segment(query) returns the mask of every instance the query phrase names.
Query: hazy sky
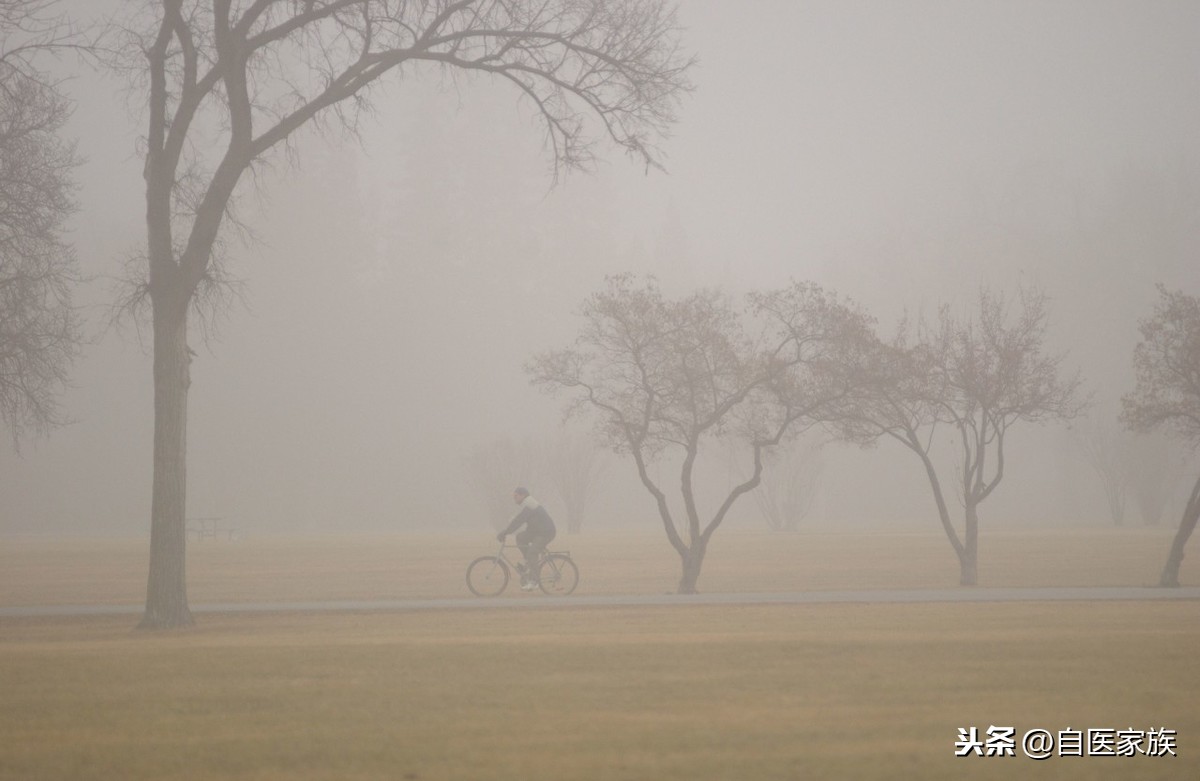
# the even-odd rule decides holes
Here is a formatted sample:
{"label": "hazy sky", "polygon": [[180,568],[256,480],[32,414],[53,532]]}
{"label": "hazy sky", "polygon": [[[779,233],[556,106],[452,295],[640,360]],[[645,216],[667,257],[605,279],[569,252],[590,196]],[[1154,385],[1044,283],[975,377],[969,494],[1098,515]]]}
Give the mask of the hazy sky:
{"label": "hazy sky", "polygon": [[[679,12],[686,44],[700,59],[667,151],[667,173],[649,172],[605,146],[599,170],[552,185],[539,127],[511,90],[485,80],[444,81],[434,72],[411,72],[375,93],[376,115],[364,123],[361,140],[307,134],[299,140],[300,167],[282,161],[242,198],[258,242],[235,249],[230,268],[246,289],[206,347],[197,334],[191,397],[189,514],[227,516],[246,529],[482,528],[484,507],[463,483],[465,456],[498,437],[544,438],[557,427],[561,403],[530,388],[521,367],[534,352],[571,341],[578,302],[613,272],[655,273],[672,292],[719,284],[738,292],[809,278],[862,302],[887,328],[905,311],[931,311],[943,300],[967,306],[981,283],[1011,291],[1020,283],[1041,286],[1052,298],[1055,344],[1069,351],[1105,409],[1132,383],[1128,368],[1137,319],[1150,311],[1156,281],[1197,293],[1200,221],[1200,4],[1192,2],[685,2]],[[75,423],[0,455],[0,532],[74,531],[145,533],[149,525],[151,410],[150,357],[134,326],[105,331],[111,278],[144,242],[138,112],[127,107],[118,82],[82,71],[69,86],[80,102],[69,129],[84,156],[74,237],[83,273],[93,278],[78,292],[93,333],[63,400]],[[823,483],[821,512],[830,518],[885,519],[899,514],[934,528],[927,489],[910,454],[884,447],[867,454],[839,450]],[[1014,458],[1005,482],[983,509],[984,518],[1053,519],[1070,507],[1102,517],[1102,504],[1077,456],[1060,447],[1050,461]],[[611,467],[606,519],[653,522],[653,506],[620,461]],[[1065,444],[1066,434],[1044,431],[1016,435],[1016,453]]]}

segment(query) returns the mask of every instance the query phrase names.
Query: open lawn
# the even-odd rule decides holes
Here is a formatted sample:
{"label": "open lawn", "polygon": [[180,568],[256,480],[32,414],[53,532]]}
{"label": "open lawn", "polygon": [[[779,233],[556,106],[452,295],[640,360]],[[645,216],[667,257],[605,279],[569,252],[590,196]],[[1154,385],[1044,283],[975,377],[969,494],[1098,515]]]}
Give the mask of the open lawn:
{"label": "open lawn", "polygon": [[[1200,602],[580,607],[566,597],[556,609],[332,613],[202,614],[194,630],[138,633],[133,615],[0,619],[0,781],[40,779],[499,779],[1025,779],[1198,779],[1200,771]],[[268,538],[190,544],[188,565],[192,602],[406,599],[468,596],[461,577],[467,561],[496,547],[484,532],[476,537],[425,536]],[[954,587],[958,571],[946,541],[936,534],[730,533],[717,537],[699,585],[708,592]],[[983,586],[1141,586],[1155,583],[1170,536],[1168,529],[986,534],[981,544]],[[143,596],[147,548],[139,542],[0,540],[0,605],[137,605]],[[581,565],[581,594],[660,594],[674,589],[678,563],[660,535],[607,533],[559,539]],[[1032,730],[1175,730],[1174,756],[1027,758],[1018,740]],[[1014,757],[954,757],[959,728],[977,728],[983,738],[991,726],[1015,728]],[[1181,578],[1190,586],[1200,579],[1191,556]],[[550,599],[514,593],[503,600]]]}
{"label": "open lawn", "polygon": [[[1200,774],[1200,607],[1187,603],[982,604],[631,608],[298,615],[208,615],[195,630],[150,634],[133,632],[128,617],[0,620],[0,779],[43,779],[679,779],[1196,779]],[[954,757],[959,727],[1028,729],[1176,729],[1176,756],[1026,758],[1018,744],[1016,757]]]}
{"label": "open lawn", "polygon": [[[270,537],[188,543],[189,595],[193,603],[446,598],[470,596],[463,579],[467,563],[477,556],[496,552],[495,540],[485,531],[473,536],[417,535]],[[723,530],[714,537],[698,587],[705,593],[729,592],[949,588],[958,584],[958,562],[941,532],[915,533],[875,532],[785,534]],[[980,587],[1090,586],[1151,586],[1157,583],[1173,529],[1111,529],[981,533]],[[144,540],[0,539],[0,606],[143,604],[149,549]],[[663,594],[676,589],[680,562],[659,529],[562,535],[550,547],[570,550],[581,570],[580,594]],[[1180,574],[1183,585],[1200,585],[1200,555],[1186,557]]]}

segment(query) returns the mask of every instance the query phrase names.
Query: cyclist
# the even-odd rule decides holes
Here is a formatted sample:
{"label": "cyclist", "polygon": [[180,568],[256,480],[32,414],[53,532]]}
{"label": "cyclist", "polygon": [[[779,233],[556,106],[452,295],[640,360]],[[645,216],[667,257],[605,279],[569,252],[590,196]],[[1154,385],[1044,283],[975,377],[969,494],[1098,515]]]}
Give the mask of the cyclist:
{"label": "cyclist", "polygon": [[[523,487],[517,487],[513,492],[514,502],[521,507],[507,527],[497,535],[498,541],[503,542],[507,536],[525,525],[525,529],[516,533],[515,541],[525,558],[525,563],[522,573],[522,590],[530,591],[538,587],[537,567],[540,553],[556,535],[556,528],[552,519],[544,507]],[[517,568],[520,572],[523,568],[518,564]]]}

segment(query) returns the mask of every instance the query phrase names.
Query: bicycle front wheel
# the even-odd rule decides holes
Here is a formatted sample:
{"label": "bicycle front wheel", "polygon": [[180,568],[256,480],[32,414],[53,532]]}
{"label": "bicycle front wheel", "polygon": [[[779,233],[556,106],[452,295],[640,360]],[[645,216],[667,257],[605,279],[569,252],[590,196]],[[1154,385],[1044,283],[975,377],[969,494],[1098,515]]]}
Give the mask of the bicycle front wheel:
{"label": "bicycle front wheel", "polygon": [[577,567],[570,557],[560,554],[550,554],[542,561],[539,571],[540,587],[544,593],[554,596],[563,596],[571,594],[575,589],[579,580],[579,575]]}
{"label": "bicycle front wheel", "polygon": [[509,568],[503,560],[495,556],[483,556],[471,562],[466,572],[466,580],[468,587],[473,594],[483,597],[497,596],[504,591],[508,584],[510,577]]}

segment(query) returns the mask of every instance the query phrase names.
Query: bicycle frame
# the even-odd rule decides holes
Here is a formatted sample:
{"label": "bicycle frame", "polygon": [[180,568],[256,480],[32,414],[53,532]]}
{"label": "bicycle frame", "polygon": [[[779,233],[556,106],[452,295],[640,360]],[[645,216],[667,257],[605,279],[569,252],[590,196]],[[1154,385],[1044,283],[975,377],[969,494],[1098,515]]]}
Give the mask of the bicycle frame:
{"label": "bicycle frame", "polygon": [[523,554],[519,556],[519,561],[514,562],[512,558],[505,554],[505,550],[514,550],[521,554],[520,549],[514,544],[510,544],[506,541],[501,541],[499,550],[496,555],[500,560],[504,561],[509,568],[516,571],[516,563],[524,564],[524,558]]}
{"label": "bicycle frame", "polygon": [[[516,544],[511,544],[506,541],[501,542],[496,556],[505,562],[505,564],[515,571],[517,563],[524,565],[525,561],[524,554]],[[562,555],[570,558],[570,553],[566,551],[551,550],[547,547],[543,547],[539,552],[536,566],[539,566],[549,555],[553,554]],[[514,550],[521,554],[517,562],[515,561],[503,552],[506,550]]]}
{"label": "bicycle frame", "polygon": [[[516,572],[521,575],[522,586],[534,584],[547,594],[567,595],[573,592],[579,580],[578,569],[572,560],[568,551],[554,551],[544,548],[540,550],[532,572],[525,570],[523,551],[520,557],[511,554],[511,550],[520,550],[519,546],[502,540],[495,554],[482,556],[471,562],[467,569],[467,584],[470,590],[479,596],[497,596],[504,591],[509,581],[509,573]],[[497,570],[502,570],[502,580],[497,580]],[[477,576],[472,576],[472,572],[477,572]]]}

